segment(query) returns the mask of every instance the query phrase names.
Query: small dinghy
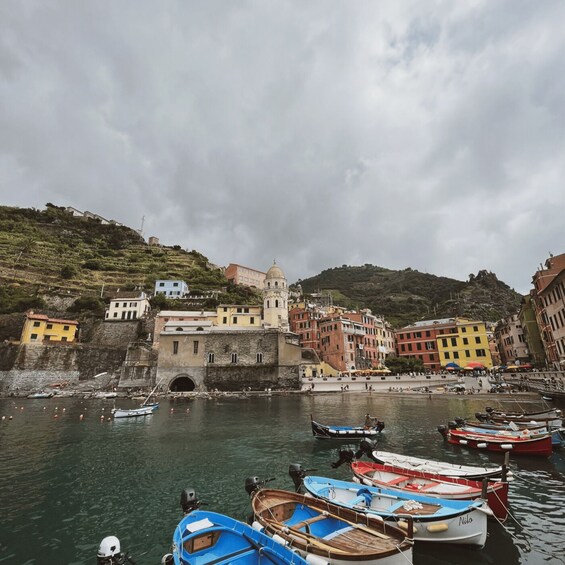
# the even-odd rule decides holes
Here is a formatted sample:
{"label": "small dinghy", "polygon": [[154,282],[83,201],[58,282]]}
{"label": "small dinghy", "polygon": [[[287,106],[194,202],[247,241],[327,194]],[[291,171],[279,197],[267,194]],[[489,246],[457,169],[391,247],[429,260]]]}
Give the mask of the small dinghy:
{"label": "small dinghy", "polygon": [[[437,474],[414,470],[410,470],[395,466],[363,461],[352,461],[351,466],[355,481],[368,486],[374,486],[387,489],[398,490],[411,494],[416,493],[429,497],[453,500],[473,500],[483,497],[483,482],[459,478],[443,477]],[[507,520],[508,512],[508,482],[496,481],[489,481],[486,486],[486,500],[494,515],[501,521]]]}
{"label": "small dinghy", "polygon": [[144,416],[150,415],[154,412],[154,408],[150,406],[145,406],[140,408],[128,409],[122,409],[116,408],[112,409],[112,414],[114,418],[128,418]]}
{"label": "small dinghy", "polygon": [[438,499],[417,494],[413,494],[367,486],[361,487],[357,483],[312,476],[306,476],[303,481],[304,488],[312,495],[336,505],[363,513],[367,516],[380,516],[387,522],[393,522],[405,527],[407,518],[413,519],[414,541],[438,542],[476,546],[482,548],[486,542],[487,532],[487,517],[493,513],[484,500],[467,501]]}
{"label": "small dinghy", "polygon": [[[252,492],[252,506],[256,522],[264,528],[264,532],[295,550],[311,564],[328,563],[335,565],[359,564],[360,561],[365,565],[404,565],[408,562],[412,562],[412,551],[413,541],[407,538],[404,531],[375,515],[361,514],[353,510],[307,495],[272,489],[259,489]],[[411,520],[408,525],[409,535],[412,524]]]}
{"label": "small dinghy", "polygon": [[339,426],[327,425],[316,422],[311,415],[311,426],[314,437],[318,439],[343,439],[347,440],[359,438],[375,438],[381,433],[385,426],[384,422],[376,420],[373,427],[363,426]]}
{"label": "small dinghy", "polygon": [[206,511],[197,510],[184,517],[174,531],[172,556],[174,565],[226,565],[230,564],[253,565],[306,565],[306,561],[293,551],[254,528],[246,524],[224,515]]}
{"label": "small dinghy", "polygon": [[[501,477],[503,473],[503,466],[487,467],[462,465],[403,455],[391,452],[373,450],[370,454],[370,458],[379,463],[388,464],[405,469],[422,471],[436,474],[443,477],[451,477],[464,478],[470,480],[481,480],[484,478],[490,478]],[[511,474],[509,471],[508,475],[510,478]]]}
{"label": "small dinghy", "polygon": [[32,399],[48,399],[53,397],[55,393],[51,392],[47,392],[41,391],[40,392],[36,392],[28,395],[27,398]]}

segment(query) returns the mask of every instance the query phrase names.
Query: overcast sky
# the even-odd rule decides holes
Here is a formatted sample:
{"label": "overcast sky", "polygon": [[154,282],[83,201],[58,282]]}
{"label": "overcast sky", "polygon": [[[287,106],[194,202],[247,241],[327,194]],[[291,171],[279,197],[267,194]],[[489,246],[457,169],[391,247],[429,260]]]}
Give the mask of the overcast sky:
{"label": "overcast sky", "polygon": [[565,3],[559,0],[376,1],[285,1],[3,0],[0,4],[0,204],[43,208],[46,202],[91,211],[138,229],[144,219],[144,236],[157,236],[163,244],[198,250],[219,266],[235,262],[266,271],[275,257],[291,283],[333,266],[372,264],[394,269],[410,268],[463,280],[480,269],[487,269],[521,293],[529,291],[534,271],[550,254],[565,253]]}

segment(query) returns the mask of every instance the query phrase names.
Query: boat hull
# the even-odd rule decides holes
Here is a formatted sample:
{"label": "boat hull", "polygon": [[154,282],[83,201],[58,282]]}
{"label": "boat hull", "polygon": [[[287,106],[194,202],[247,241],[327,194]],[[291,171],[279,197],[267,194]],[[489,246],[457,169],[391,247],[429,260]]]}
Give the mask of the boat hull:
{"label": "boat hull", "polygon": [[478,449],[496,452],[508,452],[519,455],[549,457],[552,453],[552,439],[550,434],[541,437],[527,438],[512,436],[504,437],[486,434],[474,434],[457,430],[447,430],[447,439],[449,443],[474,449]]}
{"label": "boat hull", "polygon": [[503,470],[502,466],[496,467],[486,467],[459,465],[450,463],[431,460],[382,451],[374,450],[371,455],[373,460],[379,463],[388,464],[410,470],[415,470],[433,473],[443,477],[464,478],[470,480],[481,480],[484,478],[494,478],[502,476]]}
{"label": "boat hull", "polygon": [[414,524],[414,541],[421,542],[445,543],[483,547],[487,536],[487,519],[492,513],[484,501],[454,501],[435,499],[418,495],[411,495],[375,487],[360,487],[356,483],[316,477],[306,477],[303,484],[309,493],[324,500],[367,515],[379,515],[386,521],[404,523],[406,519],[412,519]]}

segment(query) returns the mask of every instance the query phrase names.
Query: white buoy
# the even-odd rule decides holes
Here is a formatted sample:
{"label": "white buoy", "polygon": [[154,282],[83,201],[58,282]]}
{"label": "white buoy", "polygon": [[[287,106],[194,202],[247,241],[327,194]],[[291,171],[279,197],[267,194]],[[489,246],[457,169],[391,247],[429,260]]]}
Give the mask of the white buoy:
{"label": "white buoy", "polygon": [[82,420],[84,419],[84,415],[82,414],[81,413],[79,419]]}

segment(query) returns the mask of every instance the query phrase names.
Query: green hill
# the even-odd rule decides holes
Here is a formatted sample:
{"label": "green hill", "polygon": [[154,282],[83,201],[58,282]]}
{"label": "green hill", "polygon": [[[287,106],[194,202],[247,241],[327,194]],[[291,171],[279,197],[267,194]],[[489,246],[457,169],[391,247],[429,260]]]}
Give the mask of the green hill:
{"label": "green hill", "polygon": [[401,271],[397,271],[367,264],[363,266],[344,266],[325,270],[316,276],[299,281],[304,293],[313,293],[323,290],[331,291],[335,304],[353,308],[370,308],[373,313],[382,315],[396,327],[401,327],[419,320],[458,316],[487,321],[496,321],[507,315],[514,314],[519,308],[521,296],[503,282],[499,281],[494,273],[480,271],[476,276],[471,275],[466,282],[419,272],[409,268]]}
{"label": "green hill", "polygon": [[137,288],[152,292],[157,279],[184,279],[194,293],[211,290],[224,292],[218,296],[218,301],[236,303],[257,303],[260,299],[254,292],[238,287],[229,287],[222,270],[211,264],[206,257],[196,251],[185,251],[179,246],[148,246],[137,231],[123,226],[101,224],[96,220],[74,217],[63,209],[48,203],[45,210],[27,209],[0,206],[0,313],[23,311],[29,307],[41,308],[43,298],[56,304],[56,297],[95,297],[118,289],[129,290]]}

